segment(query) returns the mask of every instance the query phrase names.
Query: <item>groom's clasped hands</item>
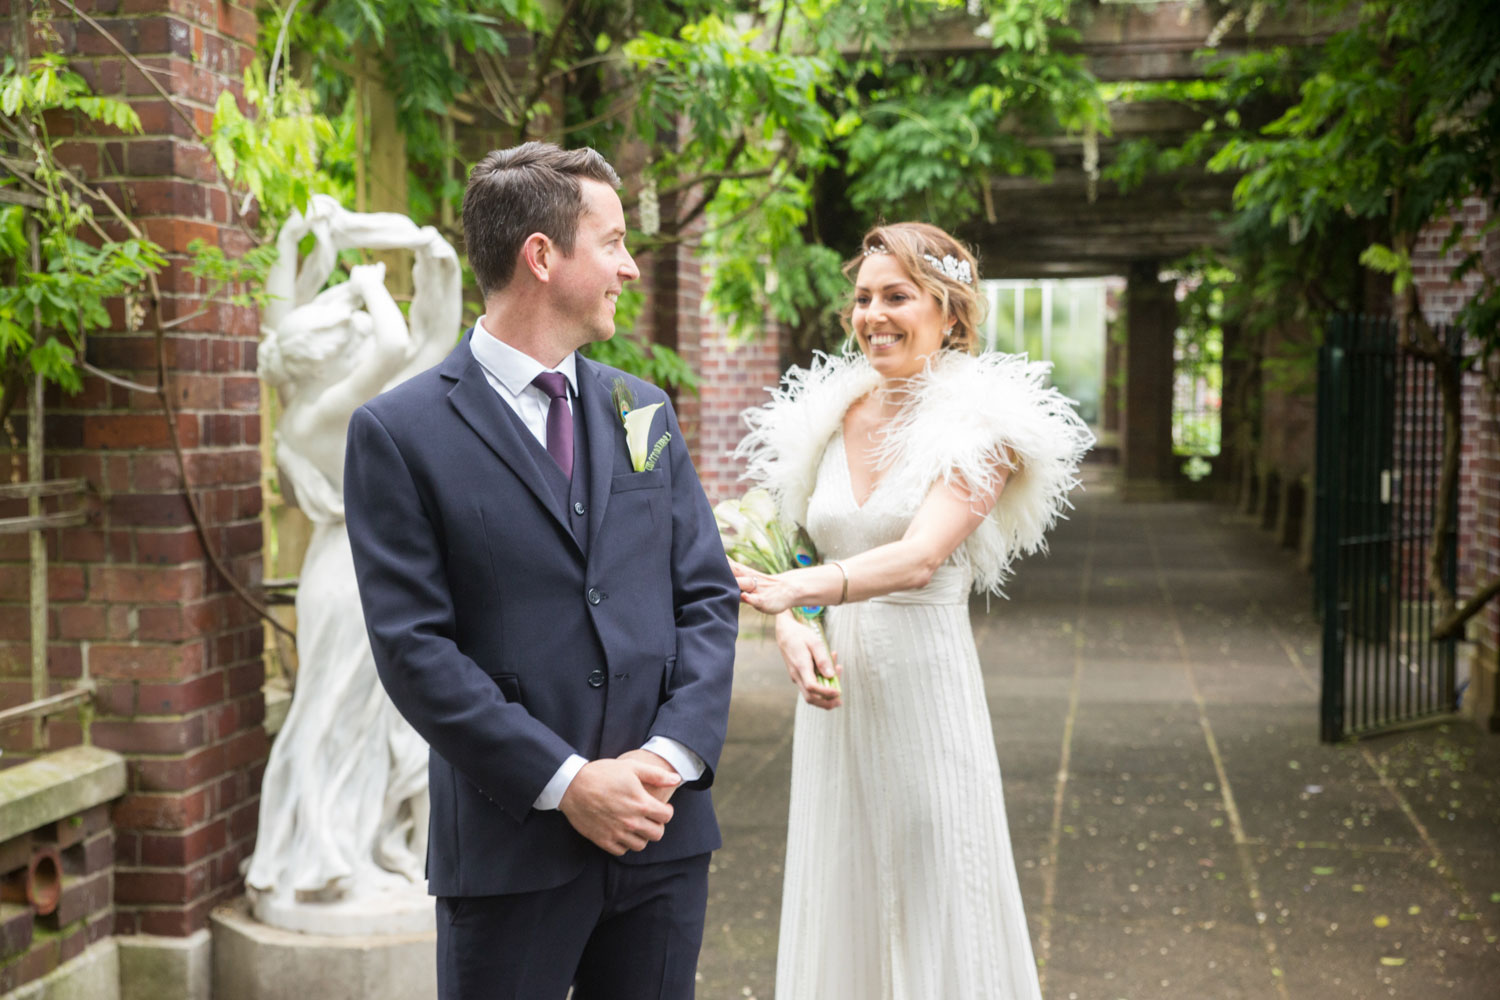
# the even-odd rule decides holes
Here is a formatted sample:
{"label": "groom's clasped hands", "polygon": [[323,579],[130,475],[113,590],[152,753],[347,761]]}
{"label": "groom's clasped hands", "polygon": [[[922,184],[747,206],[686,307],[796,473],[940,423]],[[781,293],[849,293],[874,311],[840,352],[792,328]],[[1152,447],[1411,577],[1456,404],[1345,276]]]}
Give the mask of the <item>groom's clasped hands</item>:
{"label": "groom's clasped hands", "polygon": [[632,750],[616,758],[604,758],[584,764],[563,795],[559,808],[577,832],[605,851],[617,857],[632,851],[641,851],[650,843],[660,840],[674,812],[668,800],[681,782],[680,776],[660,756],[645,750]]}

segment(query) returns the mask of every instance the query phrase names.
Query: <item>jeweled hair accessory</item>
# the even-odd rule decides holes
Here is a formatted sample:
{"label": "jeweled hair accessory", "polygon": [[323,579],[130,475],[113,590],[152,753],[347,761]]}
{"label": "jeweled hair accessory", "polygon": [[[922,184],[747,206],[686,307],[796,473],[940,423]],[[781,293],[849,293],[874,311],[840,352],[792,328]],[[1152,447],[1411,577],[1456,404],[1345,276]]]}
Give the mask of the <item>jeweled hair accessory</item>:
{"label": "jeweled hair accessory", "polygon": [[[931,253],[924,253],[923,257],[933,268],[953,281],[967,285],[973,284],[973,274],[969,263],[959,259],[952,255],[946,255],[940,259]],[[889,249],[882,244],[873,244],[863,249],[863,257],[880,254],[890,254]]]}
{"label": "jeweled hair accessory", "polygon": [[973,284],[973,276],[970,264],[966,261],[958,259],[952,255],[945,255],[940,259],[931,254],[924,253],[924,258],[937,270],[953,281],[967,285]]}

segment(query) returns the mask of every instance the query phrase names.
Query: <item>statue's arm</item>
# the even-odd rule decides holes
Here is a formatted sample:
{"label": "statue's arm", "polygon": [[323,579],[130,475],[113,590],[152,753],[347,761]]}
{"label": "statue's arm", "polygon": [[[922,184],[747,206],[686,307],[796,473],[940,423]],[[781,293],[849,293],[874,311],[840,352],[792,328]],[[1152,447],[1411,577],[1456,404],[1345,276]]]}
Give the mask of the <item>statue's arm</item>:
{"label": "statue's arm", "polygon": [[409,355],[410,341],[404,317],[384,283],[385,265],[378,264],[353,267],[348,284],[363,302],[365,314],[371,327],[369,344],[360,348],[359,362],[344,379],[328,388],[313,406],[317,419],[343,428],[353,411],[380,392],[390,378],[404,366]]}
{"label": "statue's arm", "polygon": [[313,210],[326,224],[330,243],[336,251],[359,248],[371,250],[421,250],[429,240],[426,229],[419,227],[406,216],[396,213],[366,213],[346,211],[332,196],[318,195],[312,199]]}
{"label": "statue's arm", "polygon": [[290,311],[298,304],[295,300],[298,258],[298,245],[310,230],[309,222],[295,209],[283,224],[277,236],[277,258],[268,271],[264,288],[270,297],[262,310],[262,326],[273,330],[277,329]]}
{"label": "statue's arm", "polygon": [[397,378],[403,378],[425,370],[437,363],[452,349],[460,333],[462,318],[462,280],[458,257],[452,246],[432,227],[423,227],[429,242],[417,250],[413,271],[414,294],[409,313],[411,344],[409,361]]}
{"label": "statue's arm", "polygon": [[362,213],[346,211],[331,195],[314,195],[310,201],[306,222],[317,241],[297,276],[293,304],[307,303],[318,295],[336,266],[339,252],[349,249],[384,250],[402,249],[417,250],[426,244],[428,237],[407,217],[393,213]]}

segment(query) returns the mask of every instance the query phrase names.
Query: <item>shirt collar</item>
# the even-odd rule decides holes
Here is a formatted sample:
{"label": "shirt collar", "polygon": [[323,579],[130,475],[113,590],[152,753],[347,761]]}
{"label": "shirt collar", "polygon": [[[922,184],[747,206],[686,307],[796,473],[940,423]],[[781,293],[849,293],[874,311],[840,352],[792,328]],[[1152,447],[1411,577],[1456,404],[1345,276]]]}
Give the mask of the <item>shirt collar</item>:
{"label": "shirt collar", "polygon": [[478,363],[514,396],[519,396],[532,382],[539,373],[552,370],[564,375],[575,398],[579,395],[576,372],[576,352],[570,352],[554,369],[548,369],[535,359],[488,333],[482,316],[470,337],[471,352]]}

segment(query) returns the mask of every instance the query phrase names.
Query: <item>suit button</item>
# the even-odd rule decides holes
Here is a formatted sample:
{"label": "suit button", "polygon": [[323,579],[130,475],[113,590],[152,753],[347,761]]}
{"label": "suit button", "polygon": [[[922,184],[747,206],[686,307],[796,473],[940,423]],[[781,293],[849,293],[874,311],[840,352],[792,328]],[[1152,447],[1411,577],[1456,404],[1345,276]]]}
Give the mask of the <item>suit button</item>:
{"label": "suit button", "polygon": [[606,678],[605,672],[596,669],[588,676],[587,681],[588,685],[593,688],[599,688],[604,685]]}
{"label": "suit button", "polygon": [[586,513],[586,506],[580,501],[578,501],[573,504],[573,511],[575,515],[582,516]]}
{"label": "suit button", "polygon": [[588,603],[596,606],[601,603],[603,596],[597,588],[589,588],[586,595]]}

